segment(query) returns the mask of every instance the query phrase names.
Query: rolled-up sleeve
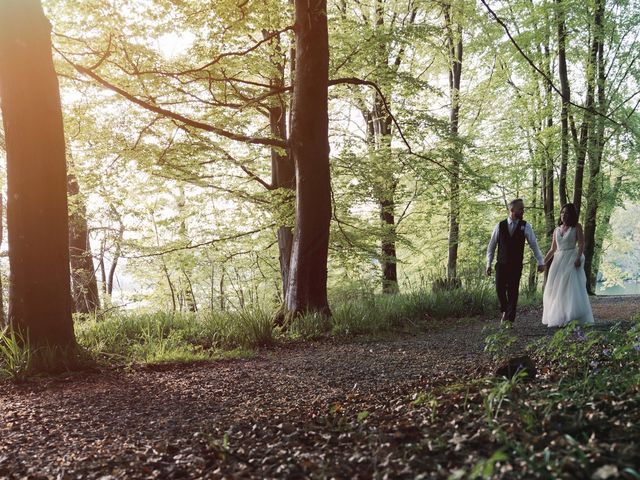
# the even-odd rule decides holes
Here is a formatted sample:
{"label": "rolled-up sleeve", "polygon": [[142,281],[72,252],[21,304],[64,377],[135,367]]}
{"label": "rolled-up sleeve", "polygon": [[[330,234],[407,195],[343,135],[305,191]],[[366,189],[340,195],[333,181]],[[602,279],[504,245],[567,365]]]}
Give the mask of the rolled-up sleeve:
{"label": "rolled-up sleeve", "polygon": [[526,223],[525,236],[530,247],[539,265],[544,265],[544,259],[539,247],[537,241],[536,237],[530,224]]}
{"label": "rolled-up sleeve", "polygon": [[490,268],[493,261],[498,238],[499,230],[499,224],[495,226],[489,244],[487,248],[486,257],[486,269]]}

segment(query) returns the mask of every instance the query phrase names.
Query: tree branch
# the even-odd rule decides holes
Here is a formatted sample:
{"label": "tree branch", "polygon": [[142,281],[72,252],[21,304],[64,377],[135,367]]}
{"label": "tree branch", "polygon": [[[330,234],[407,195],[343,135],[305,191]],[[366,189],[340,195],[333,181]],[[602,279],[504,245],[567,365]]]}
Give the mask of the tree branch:
{"label": "tree branch", "polygon": [[[515,47],[522,57],[530,64],[533,69],[547,81],[549,86],[558,94],[562,97],[562,93],[554,83],[550,77],[537,66],[523,50],[511,34],[508,27],[505,23],[489,6],[486,0],[481,0],[487,10],[496,21],[496,22],[502,26],[510,41]],[[584,110],[602,117],[608,120],[619,127],[621,125],[616,121],[606,114],[592,107],[590,108],[575,103],[569,100],[569,104],[577,108]]]}
{"label": "tree branch", "polygon": [[345,78],[329,79],[329,86],[343,84],[360,85],[369,86],[375,89],[379,96],[387,113],[390,117],[407,149],[409,154],[425,160],[438,166],[450,173],[448,167],[434,159],[424,155],[414,152],[410,144],[404,135],[403,131],[397,120],[391,111],[384,95],[379,86],[375,82],[352,77],[343,77]]}
{"label": "tree branch", "polygon": [[262,145],[272,147],[287,148],[287,143],[281,140],[261,137],[251,137],[230,132],[212,125],[190,119],[180,114],[155,105],[139,98],[119,87],[109,82],[93,71],[81,65],[76,64],[59,52],[68,63],[74,67],[78,72],[91,78],[104,87],[117,93],[124,98],[140,106],[145,109],[164,116],[181,122],[192,127],[211,132],[221,136],[232,140],[250,144]]}
{"label": "tree branch", "polygon": [[271,224],[259,229],[253,230],[248,232],[244,232],[199,243],[193,244],[190,242],[186,245],[170,248],[160,251],[147,254],[125,256],[121,256],[121,258],[134,259],[147,258],[161,256],[166,254],[185,250],[194,249],[215,244],[221,242],[229,241],[259,233],[268,228],[276,226],[275,224]]}

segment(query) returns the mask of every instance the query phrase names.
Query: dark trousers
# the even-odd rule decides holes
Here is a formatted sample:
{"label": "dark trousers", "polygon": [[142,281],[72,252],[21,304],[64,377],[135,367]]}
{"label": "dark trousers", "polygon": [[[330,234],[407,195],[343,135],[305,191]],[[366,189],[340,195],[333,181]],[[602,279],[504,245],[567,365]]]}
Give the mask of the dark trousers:
{"label": "dark trousers", "polygon": [[501,310],[505,315],[506,320],[512,322],[515,320],[517,303],[518,299],[520,281],[523,267],[522,264],[503,264],[497,263],[495,270],[496,290],[500,305]]}

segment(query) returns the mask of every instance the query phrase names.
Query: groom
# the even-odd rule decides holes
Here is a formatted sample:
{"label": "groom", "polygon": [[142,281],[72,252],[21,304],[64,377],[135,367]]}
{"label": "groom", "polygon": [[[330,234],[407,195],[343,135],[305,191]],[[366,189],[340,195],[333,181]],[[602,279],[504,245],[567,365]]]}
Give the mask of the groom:
{"label": "groom", "polygon": [[486,274],[491,276],[491,265],[493,261],[496,244],[498,248],[498,258],[496,263],[495,272],[496,289],[502,313],[501,322],[507,322],[514,323],[519,291],[519,287],[523,266],[525,238],[538,263],[538,272],[544,272],[544,261],[531,226],[523,220],[524,210],[524,203],[522,199],[515,199],[508,204],[509,212],[508,218],[499,223],[494,229],[487,249],[486,264]]}

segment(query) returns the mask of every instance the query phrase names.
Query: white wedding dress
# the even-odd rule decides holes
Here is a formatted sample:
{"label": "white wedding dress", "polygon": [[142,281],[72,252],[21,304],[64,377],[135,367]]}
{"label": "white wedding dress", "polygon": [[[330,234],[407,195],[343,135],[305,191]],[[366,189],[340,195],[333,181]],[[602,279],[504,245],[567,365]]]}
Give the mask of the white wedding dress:
{"label": "white wedding dress", "polygon": [[584,255],[582,255],[580,268],[574,265],[577,251],[575,227],[570,227],[563,236],[559,227],[554,232],[557,248],[550,267],[543,297],[543,310],[542,323],[550,327],[558,327],[577,320],[580,325],[589,325],[594,323],[592,311],[586,288],[586,277],[584,269]]}

